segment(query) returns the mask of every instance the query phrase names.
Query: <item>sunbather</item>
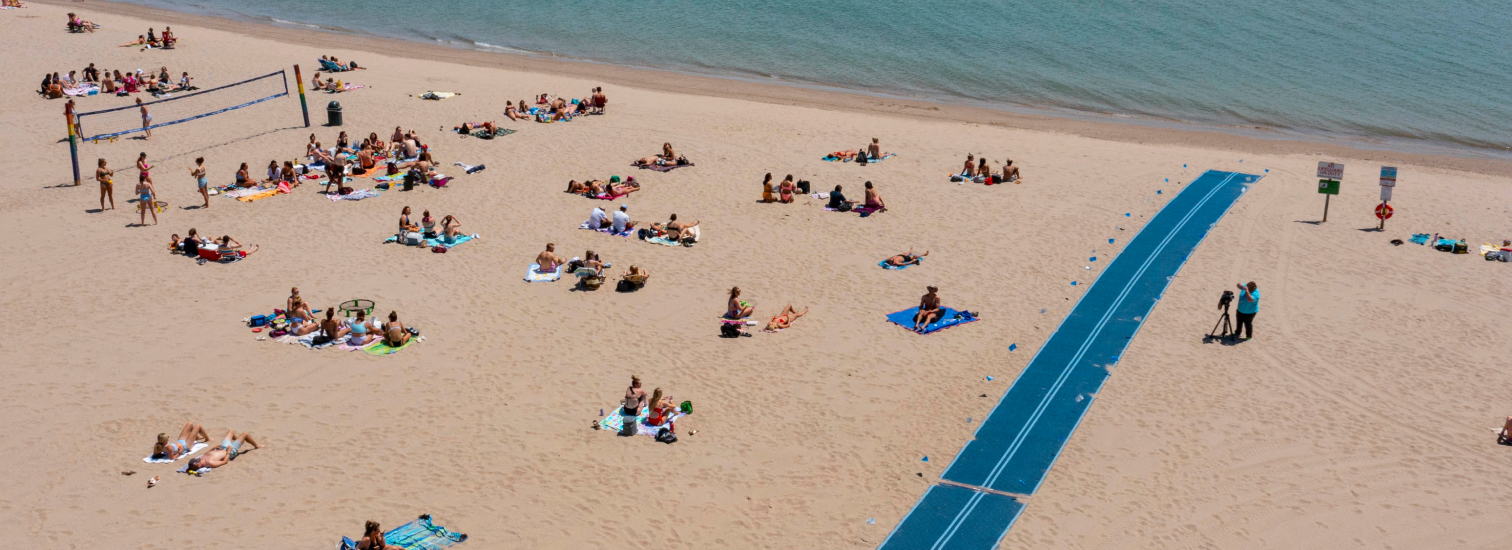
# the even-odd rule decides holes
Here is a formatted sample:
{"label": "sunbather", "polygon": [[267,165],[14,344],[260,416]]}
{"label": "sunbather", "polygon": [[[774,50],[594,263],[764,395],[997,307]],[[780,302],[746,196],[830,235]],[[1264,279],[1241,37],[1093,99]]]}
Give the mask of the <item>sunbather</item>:
{"label": "sunbather", "polygon": [[597,183],[597,180],[592,180],[581,182],[574,180],[570,180],[567,188],[565,192],[573,194],[590,194],[593,184]]}
{"label": "sunbather", "polygon": [[357,542],[356,550],[387,550],[391,548],[399,548],[396,546],[389,546],[384,537],[383,531],[378,523],[374,521],[366,521],[364,534]]}
{"label": "sunbather", "polygon": [[497,133],[497,128],[494,122],[490,121],[482,122],[463,122],[460,126],[454,127],[454,131],[463,134],[470,134],[476,130],[480,129],[485,130],[491,135]]}
{"label": "sunbather", "polygon": [[441,236],[444,242],[449,243],[453,243],[460,234],[460,222],[454,215],[445,215],[440,222]]}
{"label": "sunbather", "polygon": [[250,179],[248,163],[242,162],[236,174],[234,186],[240,188],[248,188],[257,186],[256,182],[255,182]]}
{"label": "sunbather", "polygon": [[544,273],[550,273],[555,272],[558,267],[563,265],[565,261],[554,253],[554,243],[548,243],[545,250],[536,257],[535,262],[539,267],[539,272]]}
{"label": "sunbather", "polygon": [[864,206],[868,208],[872,208],[880,212],[886,211],[886,205],[875,190],[871,181],[865,181],[865,191]]}
{"label": "sunbather", "polygon": [[364,346],[377,340],[378,336],[373,332],[377,332],[377,327],[373,325],[366,319],[364,310],[357,310],[355,317],[348,320],[347,325],[350,331],[349,334],[348,344],[354,346]]}
{"label": "sunbather", "polygon": [[92,22],[83,20],[74,13],[68,13],[68,28],[71,30],[85,30],[92,33],[96,30],[100,26]]}
{"label": "sunbather", "polygon": [[663,395],[663,390],[657,387],[653,392],[648,405],[650,409],[646,423],[651,426],[659,427],[667,425],[668,421],[673,417],[678,410],[677,406],[673,401],[671,395]]}
{"label": "sunbather", "polygon": [[600,193],[612,197],[617,197],[625,195],[641,189],[640,184],[631,176],[622,183],[618,176],[612,176],[607,187]]}
{"label": "sunbather", "polygon": [[857,154],[857,150],[844,150],[840,151],[835,151],[826,156],[825,160],[851,160],[855,158]]}
{"label": "sunbather", "polygon": [[986,180],[992,176],[992,170],[988,164],[988,160],[984,157],[980,159],[980,161],[976,173],[978,179],[983,179],[985,184],[991,182]]}
{"label": "sunbather", "polygon": [[808,312],[807,306],[803,312],[796,312],[792,305],[788,304],[778,316],[772,318],[766,326],[766,331],[774,331],[789,328],[796,320],[804,315]]}
{"label": "sunbather", "polygon": [[157,434],[157,439],[150,457],[155,460],[175,460],[189,453],[195,444],[201,442],[208,442],[209,438],[202,425],[192,422],[188,422],[183,427],[176,441],[170,442],[166,433]]}
{"label": "sunbather", "polygon": [[398,321],[398,317],[396,312],[392,311],[388,316],[388,323],[384,325],[384,340],[387,345],[391,347],[400,347],[406,344],[409,340],[411,336],[404,325]]}
{"label": "sunbather", "polygon": [[289,321],[289,326],[288,331],[296,336],[303,336],[312,332],[320,328],[319,324],[315,322],[313,314],[308,304],[296,298],[291,307],[286,313]]}
{"label": "sunbather", "polygon": [[435,221],[428,209],[422,213],[421,228],[424,234],[429,238],[433,238],[436,234],[434,230],[435,225]]}
{"label": "sunbather", "polygon": [[780,203],[793,203],[795,196],[796,187],[793,181],[793,176],[789,173],[778,187]]}
{"label": "sunbather", "polygon": [[521,120],[528,120],[529,116],[521,113],[519,109],[515,107],[513,101],[507,101],[504,115],[512,121]]}
{"label": "sunbather", "polygon": [[612,231],[616,234],[622,234],[634,228],[639,222],[630,219],[628,213],[628,204],[622,204],[619,210],[612,215]]}
{"label": "sunbather", "polygon": [[324,337],[334,340],[346,337],[351,332],[345,323],[334,318],[335,308],[326,308],[326,319],[320,323],[320,328]]}
{"label": "sunbather", "polygon": [[873,137],[867,150],[868,156],[873,160],[879,160],[883,157],[883,153],[881,152],[878,138]]}
{"label": "sunbather", "polygon": [[725,318],[731,320],[743,319],[749,317],[754,311],[754,307],[746,302],[738,299],[741,293],[740,287],[733,287],[730,291]]}
{"label": "sunbather", "polygon": [[930,285],[927,289],[927,294],[921,297],[921,301],[919,306],[919,310],[914,319],[915,323],[913,330],[921,333],[926,326],[942,318],[943,314],[943,310],[940,305],[940,299],[937,294],[938,288]]}
{"label": "sunbather", "polygon": [[401,234],[409,232],[417,232],[421,229],[410,220],[411,208],[408,206],[404,206],[399,219],[399,231]]}
{"label": "sunbather", "polygon": [[267,184],[276,184],[276,182],[280,180],[281,172],[277,159],[274,160],[270,160],[270,163],[266,169],[266,176],[261,182]]}
{"label": "sunbather", "polygon": [[919,263],[922,257],[927,256],[929,252],[917,255],[913,254],[912,248],[908,252],[890,257],[886,260],[886,264],[893,266],[900,266],[915,265]]}
{"label": "sunbather", "polygon": [[675,213],[670,215],[669,221],[663,228],[667,235],[667,240],[679,241],[688,234],[688,230],[699,225],[700,222],[685,223],[677,221],[677,216]]}
{"label": "sunbather", "polygon": [[969,154],[966,160],[962,171],[960,174],[963,178],[970,179],[976,176],[975,166],[974,162],[975,158],[973,154]]}
{"label": "sunbather", "polygon": [[250,444],[252,449],[266,448],[254,440],[250,433],[243,432],[239,435],[229,429],[220,445],[216,446],[201,456],[191,460],[188,464],[188,471],[194,471],[221,467],[236,459],[243,452],[242,448],[244,444]]}
{"label": "sunbather", "polygon": [[234,254],[244,258],[249,255],[256,252],[260,248],[259,245],[252,245],[251,249],[241,250],[243,245],[228,235],[223,235],[218,247],[219,252],[224,255],[229,254]]}
{"label": "sunbather", "polygon": [[602,87],[596,87],[592,96],[593,104],[596,114],[604,114],[607,101],[607,97],[602,91]]}
{"label": "sunbather", "polygon": [[1021,183],[1018,181],[1020,178],[1019,168],[1013,165],[1013,161],[1009,158],[1005,163],[1002,174],[1003,181],[1007,182],[1011,181],[1015,183]]}
{"label": "sunbather", "polygon": [[648,397],[645,391],[641,388],[642,384],[638,376],[632,375],[632,382],[626,391],[621,413],[622,417],[622,426],[621,435],[635,435],[638,430],[638,418],[641,410],[647,403]]}
{"label": "sunbather", "polygon": [[298,287],[291,287],[291,295],[286,300],[286,306],[285,311],[292,311],[296,302],[301,301],[301,298]]}
{"label": "sunbather", "polygon": [[294,166],[293,161],[285,161],[280,171],[278,179],[279,181],[287,184],[290,189],[298,187],[300,180]]}
{"label": "sunbather", "polygon": [[1512,416],[1509,416],[1506,421],[1503,428],[1498,434],[1498,443],[1505,445],[1512,445]]}
{"label": "sunbather", "polygon": [[762,202],[767,203],[777,202],[776,196],[772,182],[772,173],[766,173],[763,182]]}
{"label": "sunbather", "polygon": [[622,274],[622,278],[634,285],[644,285],[649,276],[649,271],[636,265],[632,265]]}
{"label": "sunbather", "polygon": [[834,189],[829,195],[828,208],[843,211],[849,211],[856,202],[847,200],[843,194],[841,185],[836,185]]}

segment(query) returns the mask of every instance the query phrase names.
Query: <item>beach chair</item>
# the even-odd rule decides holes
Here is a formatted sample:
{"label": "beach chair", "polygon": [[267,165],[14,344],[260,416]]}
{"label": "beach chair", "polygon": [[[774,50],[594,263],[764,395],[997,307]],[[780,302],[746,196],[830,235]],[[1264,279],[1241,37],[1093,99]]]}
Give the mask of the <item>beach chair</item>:
{"label": "beach chair", "polygon": [[242,260],[245,257],[239,252],[234,251],[223,253],[215,248],[207,247],[198,249],[198,254],[199,258],[198,263],[202,264],[207,262],[232,263]]}
{"label": "beach chair", "polygon": [[617,290],[621,292],[630,292],[638,290],[644,287],[647,279],[646,275],[625,276],[617,285]]}
{"label": "beach chair", "polygon": [[579,285],[586,290],[597,290],[604,284],[605,278],[602,274],[590,267],[580,267],[573,274],[579,278]]}
{"label": "beach chair", "polygon": [[327,72],[344,72],[348,70],[335,63],[325,59],[321,59],[319,62],[323,69]]}

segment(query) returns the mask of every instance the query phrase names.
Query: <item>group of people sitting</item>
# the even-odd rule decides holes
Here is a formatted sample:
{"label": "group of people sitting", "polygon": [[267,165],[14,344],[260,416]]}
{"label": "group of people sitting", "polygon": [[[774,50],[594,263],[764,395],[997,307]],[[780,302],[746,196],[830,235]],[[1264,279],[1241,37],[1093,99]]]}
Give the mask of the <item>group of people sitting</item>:
{"label": "group of people sitting", "polygon": [[512,101],[506,101],[505,116],[513,121],[534,119],[538,122],[549,122],[570,120],[575,116],[595,114],[604,114],[607,98],[600,87],[595,87],[586,98],[569,100],[562,97],[552,98],[549,94],[543,93],[536,97],[535,107],[530,106],[525,99],[520,100],[517,105]]}
{"label": "group of people sitting", "polygon": [[988,159],[984,157],[978,160],[972,154],[968,154],[961,173],[952,177],[958,179],[991,185],[1010,182],[1015,183],[1020,183],[1020,173],[1018,167],[1014,166],[1011,159],[1006,160],[1001,171],[995,173],[988,163]]}
{"label": "group of people sitting", "polygon": [[880,150],[879,138],[872,138],[870,145],[854,150],[846,150],[833,152],[825,156],[823,160],[836,161],[855,161],[861,164],[865,164],[881,160],[886,157],[891,155],[891,153],[885,153]]}
{"label": "group of people sitting", "polygon": [[384,142],[376,133],[372,133],[359,144],[353,144],[345,131],[340,132],[334,147],[327,149],[311,133],[306,152],[306,157],[311,165],[325,170],[328,178],[327,192],[332,184],[341,187],[346,175],[365,175],[376,169],[380,161],[387,161],[387,175],[395,175],[406,169],[412,170],[418,183],[430,184],[436,175],[434,162],[431,157],[427,146],[421,143],[418,136],[413,130],[405,131],[400,127],[396,127],[390,141]]}
{"label": "group of people sitting", "polygon": [[319,62],[323,70],[330,72],[340,72],[365,69],[361,67],[354,61],[344,63],[340,62],[335,56],[328,56],[322,55]]}
{"label": "group of people sitting", "polygon": [[[691,242],[696,242],[698,235],[697,227],[700,222],[696,221],[689,223],[680,221],[674,212],[667,223],[652,223],[647,227],[641,229],[640,238],[645,239],[658,237],[674,242],[679,242],[691,246]],[[611,215],[601,207],[594,207],[586,224],[586,229],[599,230],[608,229],[618,235],[634,229],[641,224],[628,218],[628,204],[622,204],[619,209]]]}
{"label": "group of people sitting", "polygon": [[[265,448],[265,446],[257,442],[249,432],[239,433],[228,429],[220,444],[212,448],[204,454],[189,461],[187,471],[193,473],[220,467],[230,463],[244,453],[243,445],[251,445],[249,450]],[[158,433],[150,458],[154,460],[176,460],[191,453],[196,443],[209,443],[211,440],[203,426],[197,423],[189,422],[184,425],[176,440],[170,440],[166,433]]]}
{"label": "group of people sitting", "polygon": [[677,154],[669,142],[663,144],[662,154],[645,157],[637,160],[632,163],[633,166],[647,167],[654,166],[684,166],[692,164],[686,158]]}
{"label": "group of people sitting", "polygon": [[[844,212],[848,212],[856,208],[857,201],[848,200],[843,194],[841,185],[836,185],[833,191],[828,194],[828,208]],[[871,181],[866,181],[864,185],[865,189],[863,207],[875,212],[884,212],[887,208]]]}
{"label": "group of people sitting", "polygon": [[[730,289],[726,312],[722,318],[727,321],[740,321],[751,317],[754,313],[755,306],[750,303],[739,299],[741,294],[741,289],[737,286]],[[801,312],[795,310],[792,304],[787,304],[779,314],[771,318],[763,330],[771,332],[790,328],[797,319],[807,314],[809,310],[807,307]]]}
{"label": "group of people sitting", "polygon": [[41,94],[50,99],[62,98],[66,91],[92,85],[98,86],[101,93],[122,95],[147,91],[155,96],[172,92],[197,90],[191,83],[191,77],[184,71],[176,84],[165,66],[155,73],[145,73],[140,70],[123,74],[119,70],[113,71],[96,69],[93,62],[82,71],[69,71],[65,76],[57,72],[45,75],[39,90]]}
{"label": "group of people sitting", "polygon": [[412,211],[409,206],[404,206],[399,221],[399,241],[404,244],[416,246],[424,246],[424,239],[438,239],[449,244],[454,242],[462,234],[460,230],[460,222],[454,215],[446,215],[438,223],[428,210],[423,211],[422,219],[418,225],[413,222],[410,217]]}
{"label": "group of people sitting", "polygon": [[201,237],[195,228],[190,228],[186,237],[182,238],[177,234],[172,235],[169,247],[171,251],[184,254],[192,258],[198,257],[200,249],[208,249],[216,251],[223,255],[234,255],[244,258],[258,250],[259,246],[254,244],[249,248],[244,247],[240,242],[228,235],[224,235],[219,239],[209,239]]}
{"label": "group of people sitting", "polygon": [[137,40],[121,45],[121,47],[143,46],[142,51],[154,48],[161,48],[165,49],[174,47],[177,40],[170,27],[166,26],[160,38],[155,32],[153,28],[150,27],[146,35],[139,35]]}
{"label": "group of people sitting", "polygon": [[666,425],[670,431],[670,420],[677,415],[680,409],[670,394],[665,394],[661,388],[656,388],[649,396],[642,387],[642,383],[638,376],[632,376],[632,382],[626,391],[621,410],[622,422],[621,435],[631,436],[639,433],[639,421],[642,409],[649,409],[649,414],[645,422],[648,426],[660,429]]}
{"label": "group of people sitting", "polygon": [[582,181],[570,180],[565,193],[580,194],[590,198],[617,198],[631,193],[640,190],[641,186],[632,175],[622,182],[619,176],[614,175],[607,182],[595,179]]}
{"label": "group of people sitting", "polygon": [[335,318],[336,308],[325,308],[325,320],[317,320],[308,303],[304,301],[297,287],[291,289],[291,294],[286,303],[285,316],[289,320],[288,333],[298,337],[314,334],[313,344],[319,346],[345,339],[346,344],[357,347],[366,346],[380,341],[392,347],[400,347],[406,344],[417,331],[406,326],[400,321],[396,312],[392,311],[387,315],[387,322],[368,318],[365,310],[356,310],[353,317],[342,319]]}
{"label": "group of people sitting", "polygon": [[[541,273],[554,273],[559,267],[568,272],[574,272],[585,268],[593,271],[593,275],[601,277],[606,275],[604,270],[613,265],[602,261],[598,254],[591,250],[586,251],[583,257],[571,260],[564,259],[555,253],[554,243],[547,243],[545,250],[537,255],[534,262]],[[649,276],[649,271],[636,265],[631,265],[626,271],[621,274],[621,278],[630,285],[637,288],[644,285]]]}
{"label": "group of people sitting", "polygon": [[[83,20],[75,13],[71,12],[67,14],[68,19],[67,26],[68,31],[73,32],[88,32],[92,33],[101,26],[90,21]],[[11,7],[25,7],[18,4]],[[8,7],[12,4],[6,4]]]}
{"label": "group of people sitting", "polygon": [[335,93],[340,93],[351,89],[343,81],[332,77],[327,77],[323,82],[321,79],[321,72],[317,71],[312,75],[311,86],[313,91],[325,91]]}

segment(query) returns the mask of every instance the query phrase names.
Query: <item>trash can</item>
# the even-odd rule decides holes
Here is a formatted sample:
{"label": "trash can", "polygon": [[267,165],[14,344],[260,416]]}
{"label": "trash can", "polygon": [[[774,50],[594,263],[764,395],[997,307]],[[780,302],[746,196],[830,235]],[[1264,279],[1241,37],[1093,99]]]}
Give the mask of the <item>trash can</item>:
{"label": "trash can", "polygon": [[328,105],[327,111],[328,113],[328,126],[341,126],[343,121],[342,114],[342,109],[338,101],[331,101]]}

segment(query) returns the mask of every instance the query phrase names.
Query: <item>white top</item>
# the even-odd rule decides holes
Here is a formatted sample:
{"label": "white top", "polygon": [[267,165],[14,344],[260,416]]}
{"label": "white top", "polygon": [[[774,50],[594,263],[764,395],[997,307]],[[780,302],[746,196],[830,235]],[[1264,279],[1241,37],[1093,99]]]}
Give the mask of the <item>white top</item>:
{"label": "white top", "polygon": [[615,233],[620,233],[624,232],[626,226],[630,220],[628,214],[623,211],[616,211],[613,215],[613,229]]}
{"label": "white top", "polygon": [[592,212],[589,222],[589,227],[595,229],[603,227],[604,221],[609,217],[602,208],[596,207]]}

